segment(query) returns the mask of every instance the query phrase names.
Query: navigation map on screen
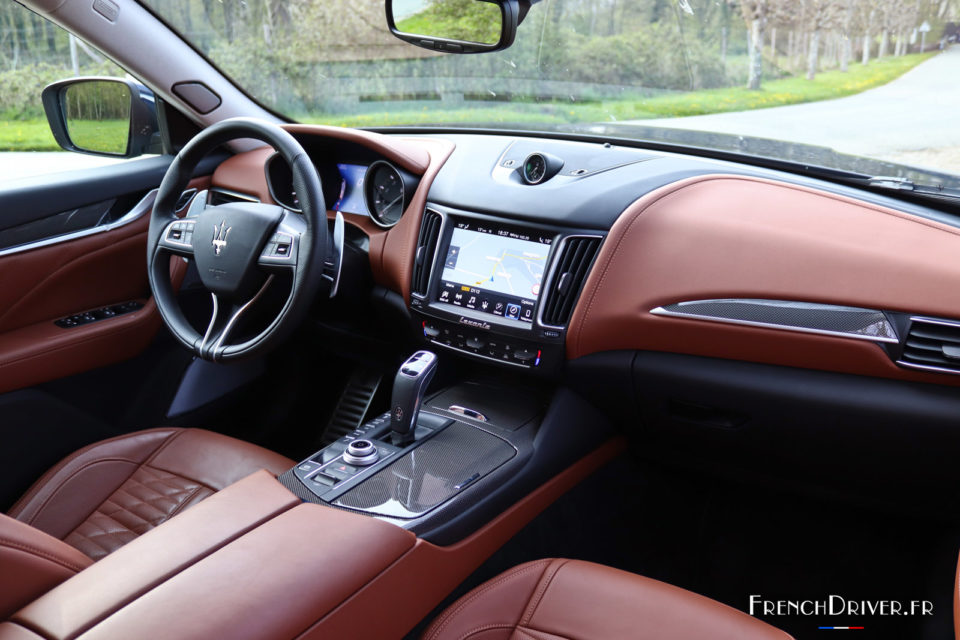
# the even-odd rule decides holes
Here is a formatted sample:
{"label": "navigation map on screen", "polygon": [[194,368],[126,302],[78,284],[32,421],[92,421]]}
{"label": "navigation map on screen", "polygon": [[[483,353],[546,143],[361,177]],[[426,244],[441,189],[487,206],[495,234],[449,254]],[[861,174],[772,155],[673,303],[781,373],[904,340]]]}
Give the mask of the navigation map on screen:
{"label": "navigation map on screen", "polygon": [[443,266],[440,301],[523,321],[532,321],[534,308],[546,270],[550,247],[550,238],[533,238],[527,234],[465,223],[461,223],[453,231]]}

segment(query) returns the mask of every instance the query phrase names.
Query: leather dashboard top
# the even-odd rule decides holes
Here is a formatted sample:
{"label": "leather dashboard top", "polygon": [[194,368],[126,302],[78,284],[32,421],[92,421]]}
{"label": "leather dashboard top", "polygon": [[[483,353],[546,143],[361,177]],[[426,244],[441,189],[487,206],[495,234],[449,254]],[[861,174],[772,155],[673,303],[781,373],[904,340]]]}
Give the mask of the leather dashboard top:
{"label": "leather dashboard top", "polygon": [[[676,302],[720,298],[760,298],[832,304],[954,318],[960,317],[960,304],[950,294],[960,280],[960,229],[885,206],[806,186],[755,176],[712,173],[676,181],[641,196],[617,218],[602,248],[571,319],[567,339],[568,359],[611,350],[644,350],[663,351],[940,384],[960,384],[960,378],[898,368],[877,343],[835,337],[651,315],[652,308]],[[422,169],[424,178],[402,221],[389,231],[376,227],[364,216],[346,214],[346,220],[370,236],[370,264],[376,282],[409,298],[409,282],[417,233],[430,184],[455,147],[439,137],[403,138],[333,129],[336,134],[355,140],[395,160],[400,152],[410,155],[404,167]],[[267,149],[241,154],[222,164],[213,177],[213,184],[246,191],[269,201],[263,164],[271,152]],[[290,129],[302,134],[330,135],[327,127],[298,126]],[[427,162],[416,165],[417,147],[426,154]]]}
{"label": "leather dashboard top", "polygon": [[651,309],[674,302],[716,298],[759,298],[816,302],[951,317],[960,317],[960,303],[950,293],[960,281],[960,229],[898,211],[801,186],[752,177],[716,175],[687,179],[641,197],[617,220],[601,250],[573,316],[567,338],[568,358],[617,349],[667,351],[841,372],[948,384],[960,382],[951,377],[904,370],[893,364],[880,347],[872,342],[651,315]]}

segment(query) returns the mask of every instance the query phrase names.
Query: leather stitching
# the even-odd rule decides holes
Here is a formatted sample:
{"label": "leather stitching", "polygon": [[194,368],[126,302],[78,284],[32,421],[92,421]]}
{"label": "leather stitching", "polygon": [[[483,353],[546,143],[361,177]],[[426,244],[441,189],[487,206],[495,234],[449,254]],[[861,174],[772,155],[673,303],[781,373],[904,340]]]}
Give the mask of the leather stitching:
{"label": "leather stitching", "polygon": [[[569,636],[556,634],[551,632],[544,631],[530,627],[523,628],[519,626],[515,628],[515,632],[524,636],[524,638],[528,638],[531,640],[542,640],[546,637],[553,639],[564,639],[569,640]],[[542,635],[534,635],[538,633]]]}
{"label": "leather stitching", "polygon": [[527,625],[531,620],[535,612],[552,581],[562,567],[570,561],[566,560],[559,560],[550,565],[541,577],[541,579],[533,596],[528,603],[527,610],[520,620],[519,624]]}
{"label": "leather stitching", "polygon": [[[94,323],[85,326],[77,327],[77,331],[83,332],[89,327],[86,338],[82,340],[73,340],[49,349],[33,352],[15,359],[0,361],[0,368],[13,365],[36,358],[90,343],[105,338],[110,338],[122,334],[134,331],[143,331],[146,323],[158,317],[154,308],[146,306],[139,311],[110,319],[110,323],[114,324],[107,330],[102,330]],[[146,310],[146,315],[139,315]]]}
{"label": "leather stitching", "polygon": [[95,559],[102,557],[123,546],[149,530],[168,520],[188,506],[195,497],[204,492],[211,494],[212,490],[200,483],[187,478],[145,465],[141,466],[92,513],[66,537],[65,541]]}
{"label": "leather stitching", "polygon": [[40,282],[33,285],[2,314],[0,314],[0,324],[9,317],[13,316],[15,311],[24,305],[36,291],[40,290],[50,282],[55,280],[62,272],[72,265],[82,260],[91,258],[105,252],[110,253],[127,249],[117,249],[122,244],[135,245],[145,240],[147,229],[137,229],[134,234],[120,237],[108,238],[111,242],[99,249],[92,251],[82,251],[59,266]]}
{"label": "leather stitching", "polygon": [[468,605],[484,594],[515,577],[537,569],[543,571],[543,565],[548,565],[553,560],[544,560],[518,567],[502,575],[498,578],[484,585],[474,592],[470,594],[458,605],[443,615],[435,624],[440,625],[435,628],[429,637],[430,640],[435,640],[454,618],[461,611]]}
{"label": "leather stitching", "polygon": [[[71,463],[80,457],[100,446],[122,440],[128,438],[128,433],[88,445],[67,456],[44,474],[13,506],[8,513],[11,517],[17,517],[14,515],[23,511],[35,495],[39,493],[44,487],[48,481],[57,475]],[[140,433],[150,433],[163,430],[165,428],[158,428],[145,431]],[[142,464],[139,462],[130,461],[136,464]]]}
{"label": "leather stitching", "polygon": [[490,624],[475,628],[464,634],[459,636],[457,640],[465,640],[474,635],[481,632],[496,629],[510,629],[514,630],[516,629],[514,625],[498,624]]}
{"label": "leather stitching", "polygon": [[186,432],[188,429],[182,429],[170,437],[169,437],[142,463],[145,465],[150,465],[160,453],[174,441]]}
{"label": "leather stitching", "polygon": [[0,538],[0,546],[3,546],[23,551],[42,558],[78,573],[86,567],[74,564],[56,555],[34,546],[17,542],[17,541]]}
{"label": "leather stitching", "polygon": [[[53,492],[43,500],[32,516],[27,520],[22,521],[28,524],[32,524],[33,522],[45,508],[50,501],[59,493],[62,487],[66,485],[81,472],[95,465],[107,462],[126,462],[137,466],[127,479],[135,473],[139,467],[140,463],[128,458],[115,457],[93,460],[81,466],[64,479]],[[47,483],[48,478],[44,477],[42,482],[38,482],[37,494]]]}

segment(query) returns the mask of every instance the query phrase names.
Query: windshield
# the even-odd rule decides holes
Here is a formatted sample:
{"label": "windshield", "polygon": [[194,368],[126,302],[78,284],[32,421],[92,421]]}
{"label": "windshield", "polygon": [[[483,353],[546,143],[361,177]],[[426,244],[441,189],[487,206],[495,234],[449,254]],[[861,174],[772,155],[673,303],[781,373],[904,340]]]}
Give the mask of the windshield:
{"label": "windshield", "polygon": [[[690,133],[711,132],[830,147],[842,153],[929,168],[947,174],[960,175],[960,83],[960,46],[955,47],[957,0],[910,2],[891,0],[546,0],[533,4],[510,48],[493,54],[451,55],[414,47],[389,34],[382,0],[323,0],[280,2],[268,0],[145,0],[148,5],[257,100],[295,121],[353,126],[444,125],[607,132],[626,137],[672,140],[700,146],[731,146],[729,138]],[[488,23],[463,19],[449,23],[463,39],[481,42],[490,40]],[[787,145],[761,144],[746,148],[740,141],[738,150],[795,160],[810,160]],[[443,0],[445,12],[459,4],[466,16],[476,0]],[[441,0],[418,0],[414,4],[430,12]],[[823,155],[816,164],[830,164],[830,155]]]}

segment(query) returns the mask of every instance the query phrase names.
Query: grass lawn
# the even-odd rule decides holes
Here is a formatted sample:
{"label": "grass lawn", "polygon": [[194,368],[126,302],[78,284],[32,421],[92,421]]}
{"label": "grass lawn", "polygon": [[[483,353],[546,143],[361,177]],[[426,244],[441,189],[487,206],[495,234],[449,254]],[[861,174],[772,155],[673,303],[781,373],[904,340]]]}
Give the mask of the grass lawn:
{"label": "grass lawn", "polygon": [[665,94],[647,98],[632,98],[584,103],[495,103],[488,107],[465,107],[448,109],[436,106],[351,115],[325,114],[308,114],[299,119],[304,122],[352,126],[385,126],[402,124],[487,123],[507,122],[532,123],[605,122],[696,115],[730,111],[740,111],[837,98],[858,93],[889,82],[935,54],[927,53],[873,60],[866,65],[851,64],[848,72],[830,71],[819,73],[812,82],[801,76],[767,81],[761,90],[753,91],[740,87]]}
{"label": "grass lawn", "polygon": [[[770,80],[757,92],[739,87],[667,94],[646,98],[631,98],[583,103],[492,103],[488,106],[468,106],[444,109],[440,104],[406,109],[397,109],[351,115],[333,114],[309,114],[299,118],[302,122],[352,126],[372,126],[508,122],[522,124],[588,122],[604,122],[695,115],[731,111],[739,111],[830,99],[855,94],[891,81],[934,54],[928,53],[874,60],[866,65],[851,64],[848,72],[830,71],[821,73],[811,82],[801,76]],[[0,120],[0,151],[38,151],[59,150],[45,119],[19,121]],[[116,141],[118,132],[111,127],[94,131],[92,126],[86,133],[96,138],[104,136]]]}
{"label": "grass lawn", "polygon": [[[0,151],[57,151],[61,149],[54,139],[46,119],[20,120],[0,120]],[[113,153],[124,153],[126,149],[129,123],[123,120],[92,121],[83,120],[70,122],[70,136],[79,147],[92,148]]]}

